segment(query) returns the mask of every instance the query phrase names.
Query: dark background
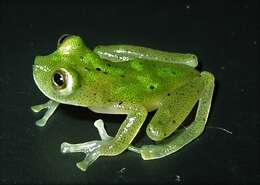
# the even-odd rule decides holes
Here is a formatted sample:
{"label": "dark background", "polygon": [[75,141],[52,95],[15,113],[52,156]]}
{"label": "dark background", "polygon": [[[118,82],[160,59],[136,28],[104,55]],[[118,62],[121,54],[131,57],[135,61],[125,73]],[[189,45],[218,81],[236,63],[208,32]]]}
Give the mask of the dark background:
{"label": "dark background", "polygon": [[[201,1],[131,1],[125,2],[121,1],[109,2],[59,1],[27,2],[1,1],[0,6],[0,110],[0,163],[1,167],[0,184],[75,184],[82,183],[87,184],[102,183],[115,184],[124,183],[131,184],[135,183],[156,184],[196,184],[200,183],[209,184],[245,184],[260,183],[259,158],[259,132],[258,128],[259,120],[259,83],[258,38],[259,28],[257,15],[259,10],[257,1],[217,1],[213,2]],[[200,63],[199,70],[206,70],[212,72],[216,78],[216,88],[211,111],[206,130],[201,137],[177,153],[159,160],[143,161],[137,154],[127,151],[116,157],[101,157],[84,173],[75,167],[75,163],[83,158],[84,154],[72,154],[64,155],[59,152],[60,145],[64,140],[73,143],[83,142],[99,138],[93,123],[97,118],[103,118],[110,133],[114,134],[125,116],[116,116],[96,114],[87,109],[74,107],[66,105],[60,106],[44,128],[35,127],[35,121],[44,114],[33,114],[30,109],[31,105],[39,104],[48,101],[37,88],[32,77],[32,66],[35,55],[45,55],[55,50],[58,37],[65,33],[79,34],[90,48],[102,44],[135,44],[164,50],[196,53]],[[223,131],[213,127],[220,127],[230,130],[232,134]]]}

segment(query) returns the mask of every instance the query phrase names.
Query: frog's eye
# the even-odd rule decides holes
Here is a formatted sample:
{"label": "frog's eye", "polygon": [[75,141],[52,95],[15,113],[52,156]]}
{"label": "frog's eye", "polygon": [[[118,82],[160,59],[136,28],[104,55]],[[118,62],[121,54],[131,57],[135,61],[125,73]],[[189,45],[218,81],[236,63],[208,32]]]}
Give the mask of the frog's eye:
{"label": "frog's eye", "polygon": [[58,94],[63,95],[68,95],[72,93],[74,89],[76,89],[77,88],[79,84],[78,83],[78,75],[75,71],[71,69],[59,68],[53,73],[52,80],[53,87]]}
{"label": "frog's eye", "polygon": [[55,71],[55,72],[53,76],[53,82],[54,86],[58,89],[65,89],[67,85],[67,81],[68,75],[67,76],[66,71],[62,70],[59,70]]}
{"label": "frog's eye", "polygon": [[61,36],[60,37],[58,40],[57,45],[58,47],[67,39],[72,35],[69,34],[64,34]]}

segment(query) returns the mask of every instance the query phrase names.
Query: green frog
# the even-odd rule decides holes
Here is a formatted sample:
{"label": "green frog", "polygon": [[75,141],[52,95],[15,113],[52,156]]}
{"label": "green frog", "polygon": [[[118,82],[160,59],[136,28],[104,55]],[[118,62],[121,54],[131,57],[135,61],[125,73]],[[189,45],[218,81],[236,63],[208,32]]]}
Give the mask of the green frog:
{"label": "green frog", "polygon": [[[65,34],[58,41],[57,50],[46,56],[36,56],[33,68],[33,77],[36,84],[42,93],[51,100],[41,105],[32,106],[33,112],[38,112],[43,109],[47,109],[46,114],[41,119],[36,122],[37,126],[43,127],[49,118],[55,111],[59,104],[66,104],[77,106],[86,107],[95,112],[105,114],[126,114],[127,116],[121,125],[117,133],[114,137],[109,136],[105,130],[103,121],[99,119],[94,124],[97,129],[101,139],[77,144],[72,144],[65,142],[61,144],[61,153],[78,152],[83,152],[87,155],[83,160],[77,163],[77,167],[84,171],[96,160],[101,156],[114,156],[120,154],[127,149],[137,153],[145,160],[157,159],[171,154],[177,151],[196,138],[203,132],[209,113],[214,87],[214,75],[208,72],[200,72],[195,69],[198,63],[197,57],[193,54],[187,54],[162,51],[154,49],[131,45],[114,45],[98,46],[92,50],[85,45],[81,37],[74,35]],[[152,111],[157,111],[146,128],[147,136],[157,144],[144,145],[139,147],[132,145],[132,141],[138,133],[144,122],[148,113]],[[198,101],[198,105],[196,115],[193,122],[187,127],[182,126],[182,123],[189,114]]]}

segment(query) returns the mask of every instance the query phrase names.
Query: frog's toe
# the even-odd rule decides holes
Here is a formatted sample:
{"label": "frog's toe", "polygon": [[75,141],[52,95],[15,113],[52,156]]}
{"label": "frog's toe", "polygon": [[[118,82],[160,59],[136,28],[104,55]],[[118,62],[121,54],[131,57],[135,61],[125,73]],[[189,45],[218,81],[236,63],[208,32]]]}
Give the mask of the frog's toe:
{"label": "frog's toe", "polygon": [[112,139],[112,137],[108,135],[104,127],[104,123],[102,119],[99,119],[94,122],[94,126],[98,129],[99,134],[102,140],[108,140]]}
{"label": "frog's toe", "polygon": [[97,151],[92,151],[94,152],[87,153],[87,154],[84,160],[80,161],[81,162],[76,163],[76,165],[80,170],[85,171],[86,171],[89,166],[99,157],[99,152]]}
{"label": "frog's toe", "polygon": [[31,109],[32,111],[37,113],[38,112],[39,112],[45,108],[46,107],[44,107],[41,105],[34,105],[36,106],[31,106]]}
{"label": "frog's toe", "polygon": [[86,171],[86,170],[88,166],[88,165],[84,160],[82,161],[81,161],[77,163],[76,164],[77,167],[82,171]]}
{"label": "frog's toe", "polygon": [[69,153],[70,151],[70,145],[72,145],[66,142],[63,142],[61,145],[61,152],[64,153]]}
{"label": "frog's toe", "polygon": [[85,154],[86,149],[85,149],[88,144],[88,142],[80,144],[72,144],[65,142],[64,141],[61,145],[61,148],[60,149],[62,153],[69,153],[80,152],[84,152]]}
{"label": "frog's toe", "polygon": [[92,152],[98,150],[102,144],[102,141],[98,141],[94,140],[95,141],[91,141],[83,143],[76,144],[72,144],[65,142],[64,141],[61,145],[61,152],[64,153],[69,153],[82,152],[87,154]]}
{"label": "frog's toe", "polygon": [[46,124],[48,120],[46,117],[43,117],[43,118],[36,121],[36,125],[40,127],[44,127]]}

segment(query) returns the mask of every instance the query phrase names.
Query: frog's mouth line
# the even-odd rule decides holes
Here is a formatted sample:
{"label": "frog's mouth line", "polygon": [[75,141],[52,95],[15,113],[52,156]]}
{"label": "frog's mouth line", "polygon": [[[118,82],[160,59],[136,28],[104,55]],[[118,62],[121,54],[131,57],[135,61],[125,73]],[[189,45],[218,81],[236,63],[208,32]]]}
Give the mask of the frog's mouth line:
{"label": "frog's mouth line", "polygon": [[41,80],[39,77],[39,73],[43,72],[47,72],[51,70],[47,67],[42,65],[34,64],[33,66],[32,64],[33,72],[33,78],[36,85],[41,92],[47,97],[51,100],[53,99],[42,89],[42,88],[41,84],[39,83]]}

